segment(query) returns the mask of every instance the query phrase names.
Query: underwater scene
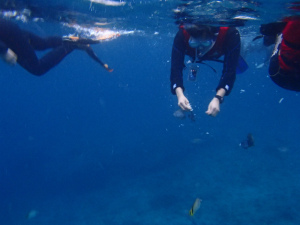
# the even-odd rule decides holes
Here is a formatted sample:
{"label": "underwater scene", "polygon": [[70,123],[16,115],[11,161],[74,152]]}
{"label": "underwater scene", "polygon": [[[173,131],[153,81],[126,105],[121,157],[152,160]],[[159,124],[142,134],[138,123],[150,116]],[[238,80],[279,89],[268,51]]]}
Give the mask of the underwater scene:
{"label": "underwater scene", "polygon": [[[266,46],[259,26],[300,15],[300,3],[286,0],[120,0],[0,0],[0,68],[0,225],[237,225],[300,225],[300,138],[300,97],[299,92],[280,87],[269,74],[270,57],[274,54],[274,44]],[[219,99],[220,110],[217,116],[206,115],[209,105],[216,94],[216,89],[226,68],[218,60],[197,63],[195,80],[188,79],[196,64],[186,55],[183,67],[184,92],[193,111],[185,111],[180,108],[170,80],[174,39],[181,24],[203,24],[214,27],[235,27],[240,34],[242,63],[237,64],[244,70],[237,74],[231,93]],[[47,49],[33,41],[39,36],[51,41]],[[31,54],[26,42],[37,49],[36,54]],[[39,61],[46,54],[52,59],[48,62],[46,57]]]}

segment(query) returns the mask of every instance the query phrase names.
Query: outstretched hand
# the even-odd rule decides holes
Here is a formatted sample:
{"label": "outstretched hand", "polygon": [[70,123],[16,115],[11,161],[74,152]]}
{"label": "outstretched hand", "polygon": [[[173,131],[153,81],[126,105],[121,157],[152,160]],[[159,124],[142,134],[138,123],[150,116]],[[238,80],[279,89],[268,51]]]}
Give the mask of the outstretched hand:
{"label": "outstretched hand", "polygon": [[181,88],[177,88],[176,90],[176,94],[178,99],[178,106],[183,110],[188,111],[192,111],[192,108],[188,100],[183,93],[183,90]]}
{"label": "outstretched hand", "polygon": [[218,99],[214,97],[211,101],[208,107],[208,109],[205,113],[208,115],[215,117],[220,111],[220,104],[219,99]]}

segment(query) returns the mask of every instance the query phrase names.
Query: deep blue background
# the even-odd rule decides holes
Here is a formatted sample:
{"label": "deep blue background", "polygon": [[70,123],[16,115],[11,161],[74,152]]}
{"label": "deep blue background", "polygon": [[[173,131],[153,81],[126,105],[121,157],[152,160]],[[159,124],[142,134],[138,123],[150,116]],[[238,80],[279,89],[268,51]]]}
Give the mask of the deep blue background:
{"label": "deep blue background", "polygon": [[[173,38],[177,29],[174,24],[173,33],[145,36],[138,34],[125,36],[93,46],[96,53],[115,70],[109,74],[82,51],[73,52],[60,64],[42,77],[34,77],[19,66],[11,67],[1,61],[0,86],[0,210],[0,224],[132,224],[300,224],[299,190],[300,186],[299,173],[299,94],[278,88],[267,76],[267,66],[257,69],[254,65],[263,62],[263,52],[250,51],[246,58],[250,67],[246,73],[238,75],[232,94],[226,98],[219,115],[213,119],[204,113],[214,93],[222,68],[219,64],[210,63],[219,71],[217,75],[208,67],[201,65],[196,84],[185,81],[187,95],[196,113],[196,122],[192,123],[189,119],[179,120],[171,115],[178,109],[176,97],[171,95],[169,86],[170,56]],[[64,28],[22,25],[43,35],[67,33]],[[250,131],[255,137],[255,146],[247,150],[240,148],[239,144]],[[203,199],[201,208],[194,218],[188,218],[187,213],[196,197]],[[31,209],[38,211],[37,217],[30,219],[25,218]]]}

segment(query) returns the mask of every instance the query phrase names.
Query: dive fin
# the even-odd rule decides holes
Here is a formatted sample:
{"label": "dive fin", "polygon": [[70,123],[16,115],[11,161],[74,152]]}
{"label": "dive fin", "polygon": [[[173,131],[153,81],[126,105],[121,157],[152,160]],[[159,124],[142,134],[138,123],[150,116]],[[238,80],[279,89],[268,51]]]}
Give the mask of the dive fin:
{"label": "dive fin", "polygon": [[246,71],[249,67],[247,63],[242,56],[239,56],[238,63],[236,70],[236,73],[239,74],[240,74]]}
{"label": "dive fin", "polygon": [[68,36],[63,36],[63,42],[72,43],[82,45],[97,44],[101,42],[101,40],[94,39],[88,38],[84,38],[70,35]]}
{"label": "dive fin", "polygon": [[98,57],[90,46],[86,46],[88,47],[84,49],[90,57],[100,64],[102,66],[109,72],[111,72],[114,70],[110,68],[109,68],[107,64],[103,63]]}

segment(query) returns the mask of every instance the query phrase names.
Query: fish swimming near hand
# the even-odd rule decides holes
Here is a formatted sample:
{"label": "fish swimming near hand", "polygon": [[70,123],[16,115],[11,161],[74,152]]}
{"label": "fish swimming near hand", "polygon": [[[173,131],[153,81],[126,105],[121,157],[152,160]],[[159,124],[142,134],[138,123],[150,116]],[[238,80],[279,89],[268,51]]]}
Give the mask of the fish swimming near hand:
{"label": "fish swimming near hand", "polygon": [[189,215],[192,216],[198,211],[201,205],[202,200],[198,198],[197,197],[194,203],[189,212]]}
{"label": "fish swimming near hand", "polygon": [[195,122],[196,121],[194,112],[193,111],[192,109],[189,114],[188,115],[188,116],[192,122]]}

